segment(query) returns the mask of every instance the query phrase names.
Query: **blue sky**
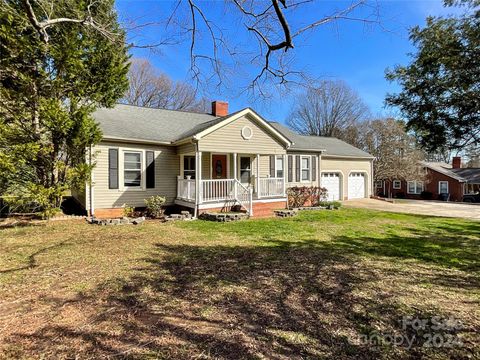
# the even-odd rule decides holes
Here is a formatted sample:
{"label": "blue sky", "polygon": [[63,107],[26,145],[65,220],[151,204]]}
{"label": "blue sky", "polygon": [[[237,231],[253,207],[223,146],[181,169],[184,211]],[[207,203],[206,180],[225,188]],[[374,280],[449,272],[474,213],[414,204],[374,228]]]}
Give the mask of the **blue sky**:
{"label": "blue sky", "polygon": [[[312,76],[323,78],[342,79],[358,92],[374,114],[384,114],[389,112],[384,106],[385,93],[398,91],[398,87],[384,80],[385,69],[396,64],[406,64],[408,60],[407,53],[414,50],[408,39],[408,28],[417,25],[424,25],[427,15],[445,15],[453,9],[444,9],[440,0],[409,1],[378,1],[381,26],[345,21],[330,24],[320,28],[297,41],[294,56],[294,64],[296,68],[307,69]],[[191,81],[188,43],[172,46],[162,47],[155,50],[137,49],[132,50],[132,56],[150,59],[155,66],[176,80]],[[141,23],[166,19],[174,3],[169,1],[133,1],[121,0],[116,3],[121,19],[133,19]],[[293,96],[280,96],[268,101],[256,101],[254,106],[265,118],[283,122],[290,112]],[[231,112],[252,105],[252,99],[235,91],[235,78],[229,89],[220,92],[213,90],[208,93],[209,98],[229,101]],[[298,13],[298,18],[304,19],[330,13],[335,9],[343,7],[350,2],[332,1],[316,1],[313,7],[308,8],[308,13]],[[153,43],[164,35],[164,26],[153,26],[140,29],[129,35],[135,42]],[[214,18],[224,16],[222,1],[202,1],[198,3],[205,9],[207,17]],[[242,35],[244,31],[237,31],[239,24],[233,23],[228,25],[222,24],[226,34],[237,37]],[[254,77],[254,73],[247,72],[238,77],[238,82],[248,76]],[[372,11],[368,8],[359,11],[358,15],[366,15]],[[294,25],[297,19],[291,19]]]}

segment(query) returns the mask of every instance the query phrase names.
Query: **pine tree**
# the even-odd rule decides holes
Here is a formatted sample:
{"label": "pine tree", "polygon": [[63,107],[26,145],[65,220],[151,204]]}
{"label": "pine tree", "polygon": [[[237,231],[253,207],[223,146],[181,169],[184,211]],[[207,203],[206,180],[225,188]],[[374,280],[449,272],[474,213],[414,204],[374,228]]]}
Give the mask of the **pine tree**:
{"label": "pine tree", "polygon": [[97,21],[105,25],[112,36],[108,37],[92,28],[74,23],[62,23],[48,28],[49,42],[45,42],[29,21],[21,1],[5,1],[0,12],[0,193],[22,204],[28,203],[36,205],[42,210],[58,206],[62,193],[68,188],[82,186],[88,180],[91,169],[85,162],[86,149],[100,140],[102,134],[90,114],[99,106],[109,107],[122,97],[127,88],[128,57],[124,32],[118,24],[113,0],[102,0],[91,4],[85,1],[68,0],[54,1],[52,16],[63,17],[82,13],[90,4],[90,11]]}

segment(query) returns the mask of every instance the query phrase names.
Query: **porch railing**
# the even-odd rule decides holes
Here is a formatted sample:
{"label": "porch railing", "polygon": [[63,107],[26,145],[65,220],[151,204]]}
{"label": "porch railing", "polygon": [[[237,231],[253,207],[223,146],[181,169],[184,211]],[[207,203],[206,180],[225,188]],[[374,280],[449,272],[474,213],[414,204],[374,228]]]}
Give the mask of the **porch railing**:
{"label": "porch railing", "polygon": [[235,179],[214,179],[210,180],[202,180],[202,197],[201,201],[204,202],[221,201],[225,201],[234,199],[234,195]]}
{"label": "porch railing", "polygon": [[180,177],[178,178],[177,187],[177,198],[184,200],[191,201],[195,201],[196,196],[195,181],[195,180],[190,178],[188,175],[186,179]]}
{"label": "porch railing", "polygon": [[283,177],[270,177],[266,178],[259,178],[259,188],[257,192],[260,198],[266,197],[285,196],[285,183]]}

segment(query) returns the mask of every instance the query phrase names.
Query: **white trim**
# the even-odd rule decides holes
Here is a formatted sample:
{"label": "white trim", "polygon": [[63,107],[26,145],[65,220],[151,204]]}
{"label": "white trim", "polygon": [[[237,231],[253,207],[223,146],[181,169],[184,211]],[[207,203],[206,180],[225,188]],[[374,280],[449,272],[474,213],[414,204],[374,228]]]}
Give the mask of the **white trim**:
{"label": "white trim", "polygon": [[[238,181],[244,185],[246,184],[249,185],[251,184],[251,180],[254,175],[253,168],[253,162],[252,158],[253,156],[249,154],[238,154],[238,157],[237,168],[234,168],[234,171],[236,171],[238,175]],[[250,160],[250,181],[247,183],[242,183],[241,180],[241,159],[243,158],[249,158]]]}
{"label": "white trim", "polygon": [[361,156],[354,156],[338,155],[334,155],[325,153],[321,155],[323,156],[323,157],[328,159],[329,158],[338,158],[353,159],[357,159],[370,160],[371,161],[375,159],[375,157]]}
{"label": "white trim", "polygon": [[[407,194],[418,195],[419,195],[425,190],[424,187],[424,183],[423,181],[411,180],[412,181],[407,181]],[[409,183],[415,183],[415,192],[410,192],[410,188]],[[417,192],[418,183],[419,184],[421,184],[421,191],[419,192]]]}
{"label": "white trim", "polygon": [[[194,159],[195,167],[196,165],[196,154],[194,153],[186,153],[184,154],[180,154],[180,176],[182,176],[182,178],[185,178],[184,170],[185,172],[184,165],[184,159],[186,156],[191,157],[195,158]],[[196,168],[195,171],[196,173]]]}
{"label": "white trim", "polygon": [[281,158],[282,160],[283,170],[282,168],[283,174],[282,176],[285,177],[285,154],[281,154],[283,155],[273,155],[275,160],[274,163],[274,167],[275,177],[279,177],[277,173],[278,169],[277,168],[277,158]]}
{"label": "white trim", "polygon": [[219,129],[220,128],[229,124],[237,119],[247,115],[257,122],[287,145],[287,147],[291,146],[292,142],[290,141],[283,135],[273,127],[266,121],[258,115],[250,108],[245,109],[226,117],[225,119],[214,125],[200,132],[193,136],[193,139],[198,141],[203,137]]}
{"label": "white trim", "polygon": [[[250,140],[253,136],[253,129],[249,126],[247,125],[243,127],[241,131],[241,135],[244,140]],[[247,131],[249,131],[249,134],[246,134]]]}
{"label": "white trim", "polygon": [[[118,192],[142,191],[146,191],[146,178],[144,161],[145,157],[145,149],[132,148],[128,148],[120,147],[119,150],[119,187]],[[124,161],[125,153],[140,153],[141,155],[140,163],[141,167],[140,171],[141,175],[140,186],[138,187],[125,186],[124,170]],[[156,158],[156,155],[154,151],[154,158]],[[109,190],[115,190],[114,188]]]}
{"label": "white trim", "polygon": [[438,181],[438,194],[442,194],[441,189],[441,183],[446,183],[447,185],[447,189],[446,193],[449,193],[449,182],[447,181]]}
{"label": "white trim", "polygon": [[[303,183],[307,183],[312,181],[312,156],[310,155],[300,155],[300,167],[299,165],[300,173],[300,182]],[[308,168],[309,174],[308,179],[303,179],[303,171],[304,169],[302,165],[303,161],[303,158],[307,158],[308,160],[309,165]]]}
{"label": "white trim", "polygon": [[115,141],[114,142],[136,143],[141,144],[159,145],[163,145],[172,146],[173,144],[172,142],[160,141],[151,140],[147,140],[128,138],[119,137],[107,136],[103,136],[101,142]]}
{"label": "white trim", "polygon": [[[396,190],[401,189],[401,180],[395,179],[397,180],[393,180],[392,183],[392,188]],[[399,182],[399,186],[398,187],[396,186],[395,185],[396,182]]]}
{"label": "white trim", "polygon": [[[384,185],[384,180],[376,180],[374,183],[375,189],[381,189],[384,187],[383,183]],[[377,185],[381,184],[380,185],[380,186]]]}

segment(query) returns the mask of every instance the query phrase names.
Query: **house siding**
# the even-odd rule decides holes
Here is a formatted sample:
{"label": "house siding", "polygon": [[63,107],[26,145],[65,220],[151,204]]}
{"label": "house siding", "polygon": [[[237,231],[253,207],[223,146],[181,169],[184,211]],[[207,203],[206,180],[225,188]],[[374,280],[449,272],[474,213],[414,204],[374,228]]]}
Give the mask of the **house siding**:
{"label": "house siding", "polygon": [[[200,151],[215,152],[222,152],[252,154],[282,154],[286,153],[284,146],[272,137],[270,133],[246,117],[242,117],[222,127],[200,139],[198,144]],[[242,137],[241,132],[244,126],[249,126],[253,132],[252,138],[247,140]]]}
{"label": "house siding", "polygon": [[371,160],[365,159],[336,158],[330,158],[326,155],[323,155],[321,161],[321,172],[341,172],[341,189],[342,193],[341,195],[342,199],[347,200],[348,198],[348,177],[351,172],[364,172],[366,175],[366,191],[365,196],[369,198],[372,193],[372,183],[371,164]]}
{"label": "house siding", "polygon": [[[319,186],[320,182],[319,177],[319,172],[321,160],[321,156],[317,153],[311,152],[297,152],[289,151],[287,155],[287,163],[285,167],[285,175],[287,179],[286,185],[288,189],[288,187],[303,186]],[[309,181],[302,181],[296,182],[296,156],[308,156],[315,157],[317,166],[316,167],[317,172],[315,181],[312,181],[312,173]],[[288,183],[288,155],[292,155],[293,173],[293,181]],[[311,172],[312,170],[312,164],[311,166]]]}
{"label": "house siding", "polygon": [[194,154],[195,152],[195,147],[193,143],[187,143],[179,145],[176,148],[177,154]]}
{"label": "house siding", "polygon": [[[432,200],[439,200],[440,196],[438,189],[440,181],[447,181],[448,183],[450,197],[449,201],[461,202],[463,199],[463,184],[457,180],[429,168],[427,168],[427,175],[424,181],[424,191],[431,192],[432,194]],[[412,199],[422,199],[421,194],[408,194],[407,190],[408,182],[401,180],[401,189],[393,189],[393,183],[389,181],[385,181],[385,192],[383,188],[384,187],[376,189],[376,194],[380,195],[405,198]]]}
{"label": "house siding", "polygon": [[[122,207],[125,204],[136,207],[140,207],[145,206],[144,199],[156,195],[166,196],[168,204],[172,204],[176,196],[177,180],[179,173],[179,158],[174,147],[122,143],[112,142],[102,142],[93,149],[96,165],[93,171],[92,177],[94,196],[94,209],[106,209]],[[109,189],[108,176],[108,148],[115,148],[119,149],[119,160],[124,158],[120,155],[124,150],[143,151],[142,164],[142,179],[145,179],[145,162],[144,151],[155,151],[155,188],[147,189],[122,189],[123,182],[122,163],[119,167],[119,189]],[[89,211],[89,197],[86,200],[86,207]]]}

